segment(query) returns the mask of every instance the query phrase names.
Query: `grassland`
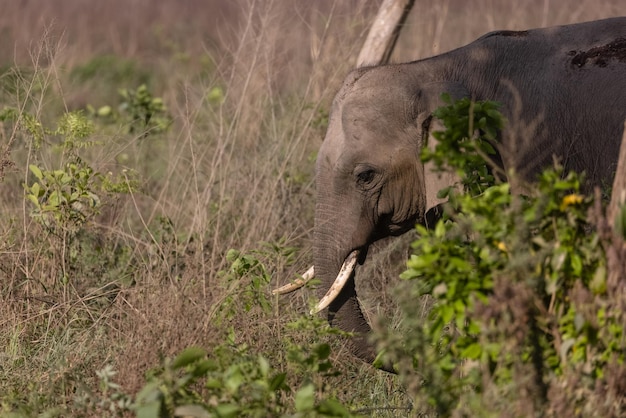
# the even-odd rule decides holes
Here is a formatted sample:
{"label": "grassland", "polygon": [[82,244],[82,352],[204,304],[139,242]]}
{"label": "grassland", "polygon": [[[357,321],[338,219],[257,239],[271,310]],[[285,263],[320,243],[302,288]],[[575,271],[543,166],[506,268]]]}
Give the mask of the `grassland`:
{"label": "grassland", "polygon": [[[314,160],[324,135],[331,98],[357,56],[379,2],[358,0],[301,2],[288,1],[150,0],[87,2],[76,0],[52,0],[44,2],[24,1],[5,4],[0,19],[0,111],[5,116],[0,127],[0,347],[0,412],[33,416],[45,412],[60,416],[106,415],[105,407],[92,404],[103,397],[101,370],[111,367],[123,393],[134,394],[145,385],[147,373],[192,344],[210,350],[229,340],[266,356],[277,370],[289,369],[285,339],[302,344],[328,339],[333,347],[332,358],[342,375],[327,378],[335,397],[370,416],[417,415],[421,406],[406,409],[410,403],[397,379],[354,361],[335,338],[285,326],[307,311],[312,291],[306,290],[284,299],[270,298],[270,290],[310,266],[314,202]],[[516,29],[574,22],[625,14],[620,0],[549,1],[523,0],[513,5],[508,2],[450,0],[437,2],[418,1],[391,60],[406,61],[453,49],[493,29]],[[96,175],[88,188],[98,196],[97,209],[80,221],[42,222],[23,190],[37,181],[29,164],[53,172],[78,159],[119,187],[105,189]],[[388,291],[402,267],[393,251],[382,249],[370,267],[374,279],[364,283],[367,313],[394,312]],[[68,146],[68,135],[57,129],[60,117],[78,110],[94,126],[89,136]],[[141,85],[146,85],[148,102],[135,102]],[[25,126],[28,115],[42,126]],[[139,119],[132,109],[149,110]],[[14,109],[18,119],[9,117],[6,109]],[[294,387],[306,376],[293,377]]]}

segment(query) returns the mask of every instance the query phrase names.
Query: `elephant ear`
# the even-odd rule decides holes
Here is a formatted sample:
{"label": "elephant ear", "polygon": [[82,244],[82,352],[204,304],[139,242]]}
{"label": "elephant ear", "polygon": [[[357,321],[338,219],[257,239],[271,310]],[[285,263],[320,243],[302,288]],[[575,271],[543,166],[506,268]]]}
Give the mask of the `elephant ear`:
{"label": "elephant ear", "polygon": [[[432,113],[439,107],[445,105],[441,96],[445,93],[449,94],[452,99],[455,100],[470,96],[468,91],[462,84],[451,82],[439,82],[426,85],[422,90],[420,96],[420,105],[421,111],[418,117],[418,123],[420,123],[423,129],[422,136],[422,147],[427,147],[431,150],[435,149],[437,142],[436,138],[431,133],[441,131],[445,129],[441,121],[432,117]],[[435,165],[431,162],[424,163],[424,188],[426,200],[426,224],[436,221],[441,212],[440,207],[447,200],[438,196],[439,192],[443,189],[450,187],[460,187],[460,178],[453,170],[449,171],[437,171]]]}
{"label": "elephant ear", "polygon": [[[460,191],[460,177],[451,169],[443,171],[437,170],[435,164],[431,161],[424,163],[424,180],[426,204],[425,213],[426,227],[435,223],[441,215],[442,211],[441,206],[448,200],[445,198],[437,197],[440,191],[447,188],[452,187]],[[434,150],[436,145],[436,140],[430,133],[439,130],[445,129],[439,120],[431,122],[430,127],[431,127],[427,140],[427,146],[430,150]]]}

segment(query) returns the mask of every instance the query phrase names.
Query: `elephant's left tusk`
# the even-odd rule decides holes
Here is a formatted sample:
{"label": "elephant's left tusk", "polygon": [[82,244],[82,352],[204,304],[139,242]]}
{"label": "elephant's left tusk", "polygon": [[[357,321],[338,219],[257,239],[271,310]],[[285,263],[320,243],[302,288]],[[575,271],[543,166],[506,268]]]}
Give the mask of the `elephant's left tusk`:
{"label": "elephant's left tusk", "polygon": [[311,310],[311,315],[317,314],[324,309],[329,306],[332,301],[336,298],[345,285],[354,270],[357,260],[359,252],[356,250],[349,254],[343,264],[337,277],[324,297],[319,302],[316,307]]}
{"label": "elephant's left tusk", "polygon": [[312,265],[302,276],[294,281],[272,291],[272,294],[277,295],[281,295],[289,293],[294,291],[304,286],[309,281],[314,278],[314,268]]}

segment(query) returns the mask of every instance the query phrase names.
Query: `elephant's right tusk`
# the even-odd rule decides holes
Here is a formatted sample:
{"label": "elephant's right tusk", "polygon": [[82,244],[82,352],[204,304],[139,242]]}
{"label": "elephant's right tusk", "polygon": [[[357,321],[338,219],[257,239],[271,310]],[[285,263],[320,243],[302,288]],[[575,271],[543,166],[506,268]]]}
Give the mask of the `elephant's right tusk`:
{"label": "elephant's right tusk", "polygon": [[314,278],[314,268],[312,265],[302,276],[294,281],[272,291],[272,294],[277,295],[281,295],[289,293],[298,289],[304,286],[309,281]]}
{"label": "elephant's right tusk", "polygon": [[332,301],[336,298],[345,285],[354,270],[357,260],[359,252],[356,250],[349,254],[343,264],[337,277],[324,297],[319,302],[316,307],[311,310],[311,315],[317,314],[324,309],[329,306]]}

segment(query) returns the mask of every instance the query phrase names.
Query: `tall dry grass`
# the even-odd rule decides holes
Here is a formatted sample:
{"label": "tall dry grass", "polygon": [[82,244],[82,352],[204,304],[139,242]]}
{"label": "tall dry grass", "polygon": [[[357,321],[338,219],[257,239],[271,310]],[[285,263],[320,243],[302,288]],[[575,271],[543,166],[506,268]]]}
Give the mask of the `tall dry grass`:
{"label": "tall dry grass", "polygon": [[[77,0],[31,1],[6,3],[0,18],[0,67],[5,69],[0,82],[11,80],[1,93],[3,105],[16,107],[49,124],[66,111],[113,103],[118,88],[136,88],[123,84],[145,79],[156,96],[164,98],[174,122],[167,134],[150,140],[118,129],[95,134],[104,145],[84,150],[83,155],[101,173],[135,170],[140,184],[132,194],[113,198],[91,225],[83,246],[78,246],[83,265],[71,267],[67,284],[60,284],[60,266],[68,264],[60,242],[31,219],[21,184],[29,181],[28,163],[54,169],[61,163],[58,150],[48,147],[36,150],[27,134],[3,126],[2,147],[11,163],[0,186],[0,342],[7,349],[0,359],[0,391],[10,400],[39,406],[70,405],[78,387],[97,386],[95,372],[110,363],[118,372],[118,381],[131,393],[144,384],[144,373],[160,360],[192,344],[212,347],[224,337],[223,325],[216,325],[215,316],[218,304],[241,291],[236,285],[226,286],[219,274],[230,267],[224,256],[232,248],[245,252],[272,247],[261,255],[276,283],[282,283],[311,263],[310,245],[314,203],[314,157],[323,137],[331,99],[356,57],[379,2],[326,0],[307,2],[244,0],[235,1],[115,0],[94,3]],[[582,1],[573,6],[564,1],[526,0],[512,4],[484,0],[417,1],[392,60],[405,62],[459,47],[491,29],[514,29],[572,22],[624,14],[621,0]],[[280,337],[286,317],[307,310],[307,292],[277,302],[271,317],[242,312],[227,324],[237,330],[239,339],[281,359]],[[390,303],[385,290],[394,283],[398,257],[383,248],[370,268],[374,280],[362,280],[368,313],[388,312]],[[106,78],[106,69],[85,81],[76,80],[72,71],[104,55],[131,62],[131,75],[120,82]],[[391,379],[353,365],[350,373],[361,373],[363,386],[353,390],[360,394],[385,386],[385,394],[398,390]],[[290,247],[298,249],[290,259],[283,254]],[[344,362],[350,357],[340,350],[337,356]],[[341,395],[347,400],[356,396],[348,391]]]}
{"label": "tall dry grass", "polygon": [[[112,200],[73,249],[83,258],[80,265],[72,265],[63,242],[31,219],[20,183],[28,183],[28,164],[35,163],[50,170],[61,166],[63,157],[50,145],[36,150],[27,134],[7,128],[5,147],[11,141],[10,159],[16,165],[7,171],[2,191],[3,237],[2,339],[12,350],[6,361],[6,393],[19,400],[32,389],[66,403],[72,397],[53,388],[66,387],[70,393],[79,385],[95,385],[95,371],[110,363],[119,371],[118,379],[127,390],[136,391],[144,382],[143,374],[163,357],[192,344],[213,347],[225,335],[214,323],[218,304],[241,290],[224,284],[217,273],[229,267],[224,255],[232,248],[245,252],[262,247],[262,242],[279,243],[280,247],[306,247],[311,232],[313,200],[312,160],[323,135],[323,120],[334,89],[351,66],[336,57],[356,55],[368,21],[354,18],[353,12],[366,13],[372,8],[356,3],[284,6],[281,2],[241,2],[234,7],[198,2],[195,8],[179,10],[177,3],[163,1],[153,10],[153,2],[133,2],[129,11],[124,2],[108,2],[91,9],[82,2],[58,2],[57,7],[23,3],[6,13],[0,27],[15,34],[13,68],[4,73],[11,85],[3,93],[7,103],[49,124],[65,112],[89,104],[98,107],[115,96],[102,91],[135,86],[115,85],[110,80],[79,82],[72,75],[72,70],[103,54],[133,61],[132,71],[148,73],[151,90],[166,102],[175,123],[166,135],[148,140],[119,130],[95,135],[107,145],[86,150],[81,154],[101,173],[137,170],[140,186],[130,195]],[[238,330],[242,341],[256,341],[259,350],[274,343],[280,319],[276,316],[252,328],[243,315],[228,324]],[[283,277],[306,264],[296,259],[288,262],[277,256],[267,262],[273,276]],[[98,248],[122,259],[97,266]],[[297,254],[309,263],[307,250]],[[54,404],[55,399],[44,399],[41,404]],[[224,19],[205,19],[217,13]],[[210,99],[209,93],[218,91],[218,98]],[[203,26],[212,21],[220,28]],[[28,33],[27,26],[40,29]]]}

